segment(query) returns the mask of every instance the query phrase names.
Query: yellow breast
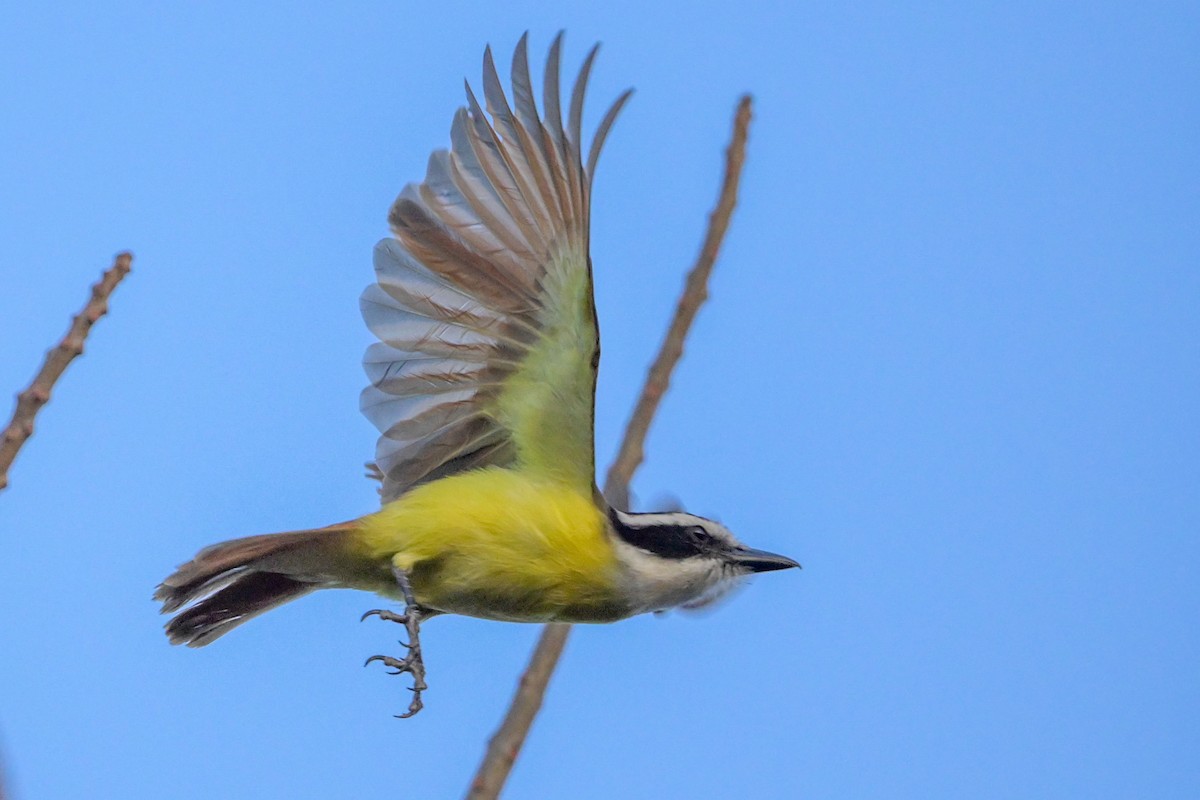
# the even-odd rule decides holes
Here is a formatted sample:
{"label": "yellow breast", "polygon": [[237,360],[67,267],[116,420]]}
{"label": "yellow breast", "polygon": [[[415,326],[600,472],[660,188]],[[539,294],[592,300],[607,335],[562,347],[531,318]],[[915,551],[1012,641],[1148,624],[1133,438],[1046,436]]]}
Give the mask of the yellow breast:
{"label": "yellow breast", "polygon": [[606,518],[590,496],[563,484],[513,470],[491,467],[441,479],[418,487],[362,521],[360,540],[370,559],[387,559],[410,575],[417,600],[425,606],[452,613],[516,621],[605,621],[622,617],[628,612],[616,605],[616,560],[606,535]]}

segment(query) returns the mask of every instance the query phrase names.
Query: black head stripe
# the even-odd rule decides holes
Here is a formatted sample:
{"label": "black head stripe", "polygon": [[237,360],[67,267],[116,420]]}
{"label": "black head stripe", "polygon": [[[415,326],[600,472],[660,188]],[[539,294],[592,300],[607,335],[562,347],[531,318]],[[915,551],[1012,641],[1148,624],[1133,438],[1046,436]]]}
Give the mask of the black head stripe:
{"label": "black head stripe", "polygon": [[706,536],[698,536],[696,525],[658,523],[641,525],[636,524],[637,514],[625,514],[626,519],[634,520],[634,524],[630,524],[615,513],[610,513],[610,519],[616,533],[626,542],[633,546],[663,558],[680,559],[700,555],[711,549],[711,544]]}

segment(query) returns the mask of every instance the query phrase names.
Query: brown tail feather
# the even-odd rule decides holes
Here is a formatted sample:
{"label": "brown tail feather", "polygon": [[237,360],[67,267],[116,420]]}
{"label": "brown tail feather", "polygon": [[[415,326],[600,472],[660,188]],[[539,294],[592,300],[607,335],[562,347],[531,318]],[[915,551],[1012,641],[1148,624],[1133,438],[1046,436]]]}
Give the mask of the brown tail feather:
{"label": "brown tail feather", "polygon": [[167,634],[173,644],[183,643],[195,647],[207,644],[248,619],[318,588],[334,585],[345,585],[362,567],[348,546],[357,523],[349,522],[320,529],[246,537],[217,544],[206,548],[164,580],[153,596],[162,603],[162,613],[174,612],[190,603],[196,603],[174,617],[166,625]]}
{"label": "brown tail feather", "polygon": [[165,627],[171,644],[186,644],[191,647],[203,646],[255,616],[316,589],[318,585],[297,580],[277,573],[261,572],[248,572],[234,579],[232,583],[172,618]]}

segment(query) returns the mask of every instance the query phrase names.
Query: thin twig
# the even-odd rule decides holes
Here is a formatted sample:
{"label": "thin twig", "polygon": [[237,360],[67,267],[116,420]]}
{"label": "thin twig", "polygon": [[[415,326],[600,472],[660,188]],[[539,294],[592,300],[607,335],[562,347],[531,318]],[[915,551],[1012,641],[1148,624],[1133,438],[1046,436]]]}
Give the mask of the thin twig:
{"label": "thin twig", "polygon": [[[718,203],[710,216],[707,233],[697,261],[688,275],[666,337],[652,366],[625,432],[618,454],[607,474],[605,492],[608,501],[619,508],[627,507],[628,487],[634,473],[644,458],[644,441],[660,401],[668,388],[671,372],[682,356],[684,340],[699,308],[707,298],[707,283],[735,207],[752,107],[752,99],[748,95],[741,98],[736,112],[732,137],[726,153],[726,166]],[[499,796],[543,701],[546,688],[565,645],[570,625],[552,624],[545,627],[503,721],[489,742],[487,750],[468,791],[467,800],[493,800]]]}
{"label": "thin twig", "polygon": [[131,269],[132,254],[126,252],[117,255],[112,266],[91,289],[91,296],[80,313],[73,317],[71,325],[63,340],[48,352],[41,368],[27,389],[17,395],[17,403],[11,420],[0,436],[0,491],[8,486],[8,472],[18,452],[34,431],[34,422],[37,414],[50,398],[52,389],[71,361],[83,352],[85,340],[91,328],[108,311],[108,299],[112,291]]}

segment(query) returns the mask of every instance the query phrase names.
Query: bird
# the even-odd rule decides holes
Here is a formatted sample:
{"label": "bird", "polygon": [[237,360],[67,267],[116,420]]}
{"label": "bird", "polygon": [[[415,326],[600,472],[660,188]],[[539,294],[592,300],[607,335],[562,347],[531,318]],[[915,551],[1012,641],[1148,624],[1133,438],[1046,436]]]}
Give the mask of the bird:
{"label": "bird", "polygon": [[747,547],[719,522],[681,511],[637,513],[613,507],[595,485],[594,402],[600,349],[589,247],[592,183],[602,145],[633,90],[623,92],[603,115],[585,156],[581,131],[584,99],[598,44],[589,51],[574,83],[564,121],[559,82],[563,33],[552,41],[544,71],[542,112],[537,108],[529,66],[527,35],[521,37],[512,59],[510,103],[488,46],[483,54],[483,105],[465,80],[467,104],[453,115],[449,148],[432,152],[423,181],[406,185],[387,214],[392,235],[374,246],[375,280],[360,297],[363,319],[376,338],[363,357],[369,383],[360,396],[361,411],[381,431],[370,471],[379,481],[380,509],[353,520],[314,529],[243,537],[206,547],[164,579],[156,590],[170,643],[201,647],[272,608],[322,588],[358,588],[404,604],[402,612],[378,608],[365,614],[404,625],[408,638],[405,657],[371,656],[414,682],[407,717],[422,709],[426,675],[419,626],[432,617],[449,613],[516,623],[610,623],[643,613],[704,606],[752,574],[800,566],[789,557]]}

